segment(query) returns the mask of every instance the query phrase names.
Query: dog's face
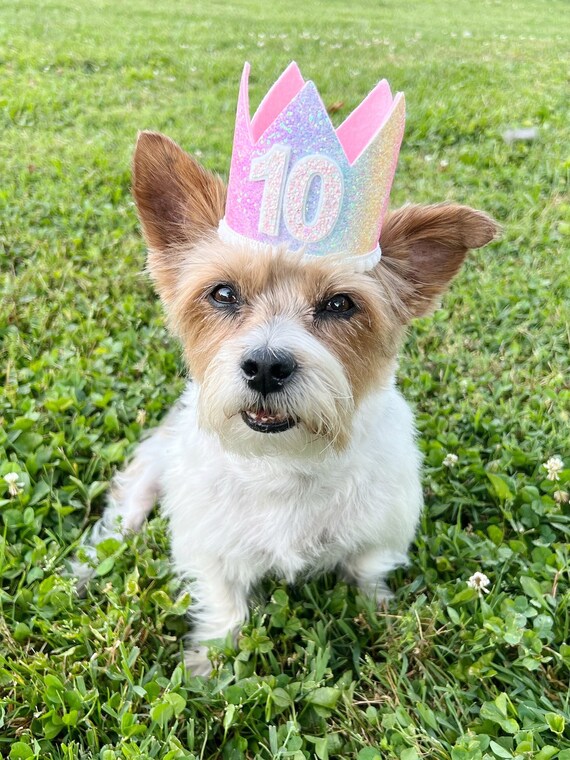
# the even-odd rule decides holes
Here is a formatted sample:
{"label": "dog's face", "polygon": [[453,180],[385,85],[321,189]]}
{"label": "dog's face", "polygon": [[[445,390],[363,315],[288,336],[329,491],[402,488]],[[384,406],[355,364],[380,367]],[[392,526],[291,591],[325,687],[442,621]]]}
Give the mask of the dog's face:
{"label": "dog's face", "polygon": [[149,248],[149,267],[176,333],[182,341],[190,373],[199,385],[199,424],[218,435],[225,447],[243,454],[258,456],[280,454],[311,456],[345,447],[350,439],[354,412],[366,396],[387,386],[393,376],[398,348],[408,320],[428,312],[460,266],[468,249],[486,244],[495,234],[496,226],[486,215],[461,206],[407,207],[389,216],[383,225],[381,262],[371,272],[356,274],[347,265],[319,259],[309,260],[282,250],[260,251],[255,245],[223,243],[215,231],[224,213],[225,189],[221,180],[203,169],[168,138],[152,133],[141,133],[135,154],[133,191]]}
{"label": "dog's face", "polygon": [[184,345],[189,370],[200,386],[200,422],[219,435],[225,445],[249,454],[316,452],[326,447],[344,447],[349,437],[354,409],[368,392],[387,383],[393,371],[396,349],[402,328],[388,306],[381,284],[368,276],[318,261],[304,262],[301,257],[284,252],[267,253],[228,245],[214,237],[199,242],[185,262],[176,296],[170,307]]}

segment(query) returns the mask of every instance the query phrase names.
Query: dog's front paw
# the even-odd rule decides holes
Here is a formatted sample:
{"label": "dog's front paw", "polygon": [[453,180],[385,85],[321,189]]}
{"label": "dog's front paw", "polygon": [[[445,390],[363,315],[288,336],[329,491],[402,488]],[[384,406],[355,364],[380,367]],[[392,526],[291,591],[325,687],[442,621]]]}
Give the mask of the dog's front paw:
{"label": "dog's front paw", "polygon": [[84,542],[79,545],[77,553],[67,561],[65,574],[74,581],[75,591],[79,597],[85,597],[87,592],[87,588],[95,573],[98,562],[96,547]]}
{"label": "dog's front paw", "polygon": [[383,580],[380,580],[374,583],[359,583],[359,591],[366,597],[374,601],[377,607],[381,611],[385,612],[389,603],[394,597],[393,593]]}
{"label": "dog's front paw", "polygon": [[197,676],[202,676],[206,677],[210,675],[212,671],[212,665],[208,657],[208,648],[204,646],[193,646],[185,649],[184,660],[186,668],[190,675]]}
{"label": "dog's front paw", "polygon": [[380,587],[382,588],[376,590],[373,596],[375,600],[377,608],[380,613],[387,613],[390,601],[394,598],[394,594],[385,586]]}

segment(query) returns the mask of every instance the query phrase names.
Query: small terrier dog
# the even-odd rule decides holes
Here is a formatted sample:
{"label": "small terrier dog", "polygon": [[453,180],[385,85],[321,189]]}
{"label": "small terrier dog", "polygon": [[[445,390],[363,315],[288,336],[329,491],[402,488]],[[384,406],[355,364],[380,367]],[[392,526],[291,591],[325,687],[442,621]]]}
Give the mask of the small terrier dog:
{"label": "small terrier dog", "polygon": [[413,415],[395,386],[396,357],[408,322],[430,310],[458,270],[468,250],[485,245],[495,236],[496,224],[486,215],[461,205],[409,206],[384,216],[404,128],[405,99],[382,80],[335,131],[313,82],[306,82],[293,61],[276,81],[250,119],[248,86],[249,64],[245,63],[239,93],[233,154],[228,188],[164,135],[143,131],[135,148],[133,191],[148,248],[148,267],[176,336],[181,340],[192,379],[178,405],[139,447],[130,466],[114,479],[108,506],[92,535],[92,543],[139,529],[157,500],[169,520],[175,571],[191,584],[193,628],[185,663],[193,673],[207,675],[211,669],[205,642],[236,635],[247,616],[249,591],[268,573],[290,580],[334,568],[379,603],[390,596],[384,581],[389,571],[405,562],[421,511],[420,456],[415,443]]}
{"label": "small terrier dog", "polygon": [[486,214],[461,205],[408,206],[386,215],[381,231],[382,260],[367,272],[280,250],[253,250],[245,241],[223,242],[216,232],[225,207],[226,186],[168,138],[155,132],[140,133],[134,156],[133,191],[148,248],[148,269],[166,310],[170,327],[182,343],[191,379],[179,403],[138,447],[130,465],[113,480],[109,503],[92,536],[91,543],[139,529],[158,500],[169,522],[175,572],[191,584],[193,628],[185,662],[191,673],[206,675],[211,671],[205,641],[237,635],[248,614],[248,597],[253,586],[270,573],[291,582],[301,576],[334,569],[380,603],[390,595],[384,581],[390,571],[405,562],[422,507],[420,464],[412,413],[395,386],[397,353],[409,321],[430,312],[459,269],[469,249],[482,247],[495,237],[496,225]]}

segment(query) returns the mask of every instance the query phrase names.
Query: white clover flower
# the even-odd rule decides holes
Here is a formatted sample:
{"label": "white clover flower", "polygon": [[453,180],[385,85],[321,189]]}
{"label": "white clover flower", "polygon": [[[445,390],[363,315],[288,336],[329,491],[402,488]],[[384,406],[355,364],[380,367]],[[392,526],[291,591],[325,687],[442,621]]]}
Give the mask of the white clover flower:
{"label": "white clover flower", "polygon": [[563,460],[557,455],[549,458],[546,463],[542,465],[547,471],[547,480],[559,481],[559,473],[564,469],[564,465]]}
{"label": "white clover flower", "polygon": [[23,483],[19,481],[19,474],[15,472],[9,472],[4,477],[5,482],[8,484],[8,491],[10,496],[14,496],[18,495],[21,491],[23,487]]}
{"label": "white clover flower", "polygon": [[443,465],[450,468],[454,466],[458,463],[459,459],[457,455],[450,453],[448,453],[443,461]]}
{"label": "white clover flower", "polygon": [[485,574],[480,572],[476,572],[468,579],[467,584],[470,588],[476,589],[479,593],[483,592],[485,593],[489,593],[490,580]]}
{"label": "white clover flower", "polygon": [[555,501],[559,504],[564,504],[569,503],[570,499],[570,494],[566,491],[557,490],[553,493],[553,497]]}

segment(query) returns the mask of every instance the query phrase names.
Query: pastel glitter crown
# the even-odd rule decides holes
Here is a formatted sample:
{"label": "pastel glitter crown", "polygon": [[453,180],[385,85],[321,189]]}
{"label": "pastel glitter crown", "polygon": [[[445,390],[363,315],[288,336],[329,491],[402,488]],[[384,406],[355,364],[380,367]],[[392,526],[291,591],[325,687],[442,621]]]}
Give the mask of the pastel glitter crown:
{"label": "pastel glitter crown", "polygon": [[297,65],[291,63],[268,92],[254,115],[250,118],[248,83],[250,66],[245,63],[240,87],[225,217],[220,223],[219,232],[226,241],[245,240],[267,246],[280,246],[312,256],[331,256],[352,262],[356,270],[363,271],[375,265],[381,257],[379,242],[381,226],[387,207],[405,124],[405,100],[402,92],[393,96],[386,80],[381,80],[365,99],[336,130],[313,82],[304,80]]}

